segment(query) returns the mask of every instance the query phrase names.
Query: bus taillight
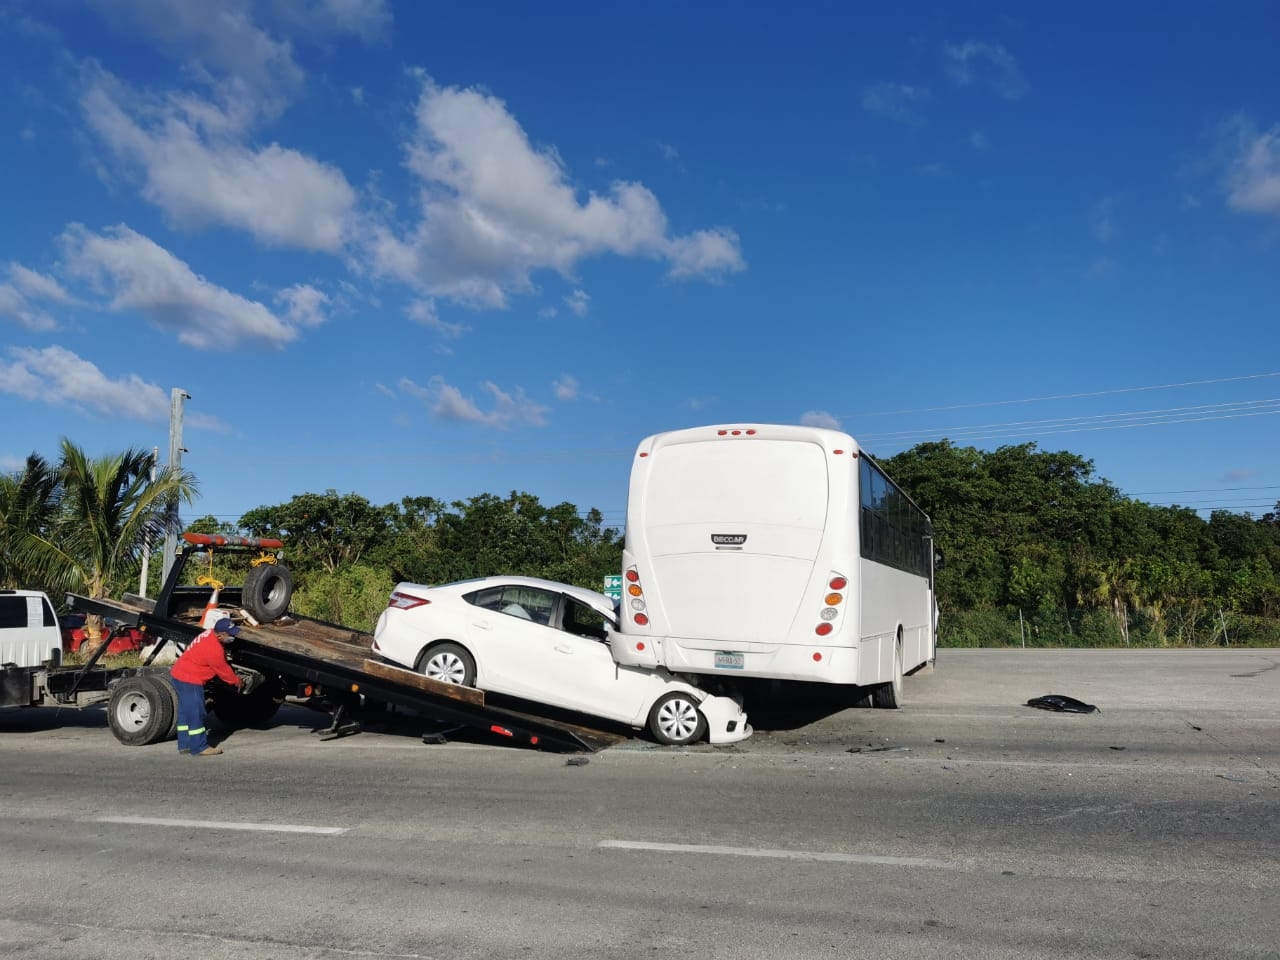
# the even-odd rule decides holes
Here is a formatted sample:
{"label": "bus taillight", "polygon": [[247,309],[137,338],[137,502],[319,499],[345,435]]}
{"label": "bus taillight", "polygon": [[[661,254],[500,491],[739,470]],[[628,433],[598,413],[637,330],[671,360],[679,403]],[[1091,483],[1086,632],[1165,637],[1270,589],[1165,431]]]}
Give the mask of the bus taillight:
{"label": "bus taillight", "polygon": [[829,622],[820,622],[815,629],[815,634],[822,636],[827,636],[833,631],[833,625]]}
{"label": "bus taillight", "polygon": [[839,591],[844,590],[848,584],[847,578],[837,575],[832,577],[829,583],[829,588],[834,591]]}

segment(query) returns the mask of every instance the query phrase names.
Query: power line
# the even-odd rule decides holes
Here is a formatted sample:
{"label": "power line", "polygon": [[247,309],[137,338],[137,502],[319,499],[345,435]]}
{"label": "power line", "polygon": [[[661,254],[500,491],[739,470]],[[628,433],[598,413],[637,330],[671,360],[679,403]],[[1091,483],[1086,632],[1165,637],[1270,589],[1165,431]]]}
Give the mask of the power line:
{"label": "power line", "polygon": [[[1276,414],[1280,413],[1280,400],[1246,402],[1234,405],[1213,405],[1203,408],[1169,408],[1163,411],[1139,412],[1039,421],[1021,421],[965,427],[961,426],[893,432],[860,434],[861,440],[884,443],[911,443],[940,438],[970,441],[1005,439],[1144,427],[1172,424],[1215,421]],[[1214,406],[1228,408],[1215,413],[1210,413]],[[1206,415],[1190,415],[1199,412]]]}
{"label": "power line", "polygon": [[839,419],[854,419],[867,416],[884,416],[939,412],[944,411],[1069,399],[1089,398],[1126,393],[1158,390],[1280,377],[1280,372],[1276,372],[1156,385],[1116,388],[1106,390],[1008,400],[988,401],[924,408],[908,409],[844,415]]}
{"label": "power line", "polygon": [[1280,485],[1265,486],[1228,487],[1206,488],[1199,488],[1180,490],[1158,491],[1146,491],[1129,494],[1129,496],[1163,496],[1194,493],[1209,493],[1259,490],[1280,489]]}

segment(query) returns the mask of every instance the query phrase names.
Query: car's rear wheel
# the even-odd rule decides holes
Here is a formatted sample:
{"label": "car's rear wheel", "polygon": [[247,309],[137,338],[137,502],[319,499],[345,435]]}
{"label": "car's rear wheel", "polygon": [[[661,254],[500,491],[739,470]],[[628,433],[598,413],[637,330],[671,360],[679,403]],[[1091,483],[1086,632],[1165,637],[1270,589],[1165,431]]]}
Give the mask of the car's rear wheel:
{"label": "car's rear wheel", "polygon": [[657,701],[650,712],[648,725],[650,732],[658,742],[668,745],[682,746],[698,741],[706,734],[707,726],[706,720],[698,710],[696,700],[684,692],[674,692],[664,696]]}
{"label": "car's rear wheel", "polygon": [[429,649],[420,660],[419,669],[428,678],[455,685],[474,686],[476,673],[474,660],[467,650],[455,643],[442,643]]}

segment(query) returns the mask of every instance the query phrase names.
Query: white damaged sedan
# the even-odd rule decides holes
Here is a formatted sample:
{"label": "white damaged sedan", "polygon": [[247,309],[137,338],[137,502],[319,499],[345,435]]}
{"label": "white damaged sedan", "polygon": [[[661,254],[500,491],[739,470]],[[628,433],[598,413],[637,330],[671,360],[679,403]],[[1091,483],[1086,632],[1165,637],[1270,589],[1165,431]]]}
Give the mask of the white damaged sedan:
{"label": "white damaged sedan", "polygon": [[570,585],[530,577],[500,576],[432,586],[403,582],[397,585],[374,630],[373,650],[380,656],[436,679],[612,720],[640,729],[645,728],[660,744],[685,745],[705,738],[714,744],[738,742],[752,734],[741,705],[728,697],[713,695],[662,670],[618,665],[609,651],[610,634],[615,625],[613,601],[605,595]]}

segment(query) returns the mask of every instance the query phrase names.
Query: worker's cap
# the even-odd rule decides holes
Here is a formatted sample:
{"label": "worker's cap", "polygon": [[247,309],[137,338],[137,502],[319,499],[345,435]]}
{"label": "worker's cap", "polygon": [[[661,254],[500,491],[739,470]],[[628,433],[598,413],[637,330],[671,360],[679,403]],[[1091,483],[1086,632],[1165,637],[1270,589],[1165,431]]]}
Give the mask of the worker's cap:
{"label": "worker's cap", "polygon": [[221,618],[214,626],[214,631],[218,633],[224,633],[234,637],[238,636],[240,632],[240,628],[234,625],[232,621],[228,618]]}

